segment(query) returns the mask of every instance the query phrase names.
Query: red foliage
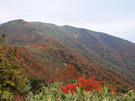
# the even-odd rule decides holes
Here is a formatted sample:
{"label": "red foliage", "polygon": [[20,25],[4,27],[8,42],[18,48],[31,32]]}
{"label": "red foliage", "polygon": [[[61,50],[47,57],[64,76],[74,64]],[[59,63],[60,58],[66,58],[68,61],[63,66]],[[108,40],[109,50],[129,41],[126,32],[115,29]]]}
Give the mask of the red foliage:
{"label": "red foliage", "polygon": [[62,82],[63,82],[63,83],[70,79],[76,79],[80,76],[79,75],[77,71],[73,65],[69,65],[67,66],[63,69],[54,73],[55,74],[51,74],[48,80],[48,83],[59,82],[57,81]]}
{"label": "red foliage", "polygon": [[16,98],[13,99],[16,101],[24,101],[24,100],[23,96],[19,96]]}
{"label": "red foliage", "polygon": [[62,93],[66,93],[67,94],[69,90],[71,93],[76,92],[76,90],[78,87],[82,87],[83,89],[83,90],[87,91],[91,91],[96,90],[97,91],[101,90],[100,86],[98,81],[95,81],[95,77],[90,77],[89,80],[87,80],[83,77],[82,77],[78,79],[79,83],[75,83],[75,84],[72,83],[65,86],[60,87],[60,89],[64,92]]}
{"label": "red foliage", "polygon": [[78,92],[76,90],[80,85],[77,83],[73,84],[73,83],[69,84],[61,87],[58,87],[64,92],[62,93],[66,93],[67,94],[69,90],[71,93],[76,92],[74,93]]}
{"label": "red foliage", "polygon": [[39,62],[37,62],[37,60],[32,53],[25,48],[21,47],[17,47],[17,54],[19,55],[18,58],[19,59],[23,58],[24,61],[23,66],[25,75],[26,73],[28,77],[33,77],[40,78],[42,76],[41,67]]}
{"label": "red foliage", "polygon": [[116,90],[116,87],[110,91],[113,92],[116,97],[117,95]]}
{"label": "red foliage", "polygon": [[82,77],[78,79],[79,83],[80,83],[82,88],[86,91],[90,91],[97,90],[97,91],[101,89],[98,81],[95,81],[95,77],[90,77],[89,80],[87,80],[83,77]]}

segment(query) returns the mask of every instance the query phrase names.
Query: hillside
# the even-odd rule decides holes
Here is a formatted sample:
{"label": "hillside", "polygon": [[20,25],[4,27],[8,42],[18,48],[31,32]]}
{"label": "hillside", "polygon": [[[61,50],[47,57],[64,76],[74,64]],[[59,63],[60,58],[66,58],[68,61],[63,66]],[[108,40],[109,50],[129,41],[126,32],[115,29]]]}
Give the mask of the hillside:
{"label": "hillside", "polygon": [[6,37],[7,42],[11,45],[16,45],[18,48],[18,54],[26,61],[25,66],[25,68],[30,75],[30,76],[35,75],[41,77],[46,77],[50,74],[49,73],[58,69],[64,68],[67,64],[73,64],[79,72],[88,76],[96,75],[99,80],[103,80],[104,79],[108,81],[117,83],[118,84],[122,84],[126,83],[128,85],[135,88],[135,44],[125,40],[109,35],[104,33],[92,31],[87,29],[80,28],[76,28],[71,26],[59,26],[51,24],[39,22],[29,22],[19,19],[21,20],[14,20],[0,25],[0,35],[4,33]]}

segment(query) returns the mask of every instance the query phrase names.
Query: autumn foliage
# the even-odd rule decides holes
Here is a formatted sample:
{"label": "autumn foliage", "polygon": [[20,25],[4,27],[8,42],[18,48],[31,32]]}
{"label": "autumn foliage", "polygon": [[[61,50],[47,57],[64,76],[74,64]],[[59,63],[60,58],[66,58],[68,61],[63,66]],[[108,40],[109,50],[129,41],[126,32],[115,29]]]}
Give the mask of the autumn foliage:
{"label": "autumn foliage", "polygon": [[116,97],[117,95],[116,90],[116,87],[110,91],[113,92]]}
{"label": "autumn foliage", "polygon": [[56,71],[55,73],[50,74],[50,76],[47,81],[47,83],[61,82],[65,83],[66,81],[72,79],[76,79],[77,80],[79,76],[79,74],[76,69],[73,65],[69,65],[67,66],[61,70],[60,71]]}
{"label": "autumn foliage", "polygon": [[96,90],[97,91],[101,90],[100,86],[98,81],[95,80],[95,77],[90,77],[88,80],[83,77],[79,78],[78,81],[80,83],[77,83],[73,84],[73,83],[60,87],[60,88],[63,92],[64,93],[68,93],[70,90],[70,93],[76,92],[76,89],[80,87],[84,89],[83,90],[87,91],[91,91]]}
{"label": "autumn foliage", "polygon": [[20,59],[19,61],[18,58],[16,57],[18,57],[16,48],[15,47],[7,46],[4,44],[3,44],[5,39],[4,34],[1,39],[0,37],[0,92],[4,92],[9,91],[15,94],[20,94],[24,91],[25,83],[27,80],[27,79],[23,72],[22,66],[23,60]]}
{"label": "autumn foliage", "polygon": [[75,92],[76,93],[77,92],[76,89],[81,86],[77,83],[74,84],[72,83],[61,87],[59,87],[63,92],[67,94],[70,90],[71,93]]}
{"label": "autumn foliage", "polygon": [[101,89],[98,81],[95,80],[95,77],[91,77],[87,80],[83,77],[84,78],[79,78],[78,81],[83,89],[86,91],[90,91],[97,90],[97,91]]}

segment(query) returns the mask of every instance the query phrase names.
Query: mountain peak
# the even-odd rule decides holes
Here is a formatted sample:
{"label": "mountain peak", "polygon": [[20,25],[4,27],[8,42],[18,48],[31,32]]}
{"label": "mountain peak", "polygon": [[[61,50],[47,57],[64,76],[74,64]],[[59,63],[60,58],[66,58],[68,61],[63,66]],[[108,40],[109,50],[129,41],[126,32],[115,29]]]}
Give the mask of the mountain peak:
{"label": "mountain peak", "polygon": [[25,22],[27,22],[25,20],[21,19],[17,19],[15,20],[11,20],[14,21]]}
{"label": "mountain peak", "polygon": [[17,20],[13,20],[6,23],[11,23],[9,22],[14,23],[26,23],[26,21],[22,19],[15,19]]}

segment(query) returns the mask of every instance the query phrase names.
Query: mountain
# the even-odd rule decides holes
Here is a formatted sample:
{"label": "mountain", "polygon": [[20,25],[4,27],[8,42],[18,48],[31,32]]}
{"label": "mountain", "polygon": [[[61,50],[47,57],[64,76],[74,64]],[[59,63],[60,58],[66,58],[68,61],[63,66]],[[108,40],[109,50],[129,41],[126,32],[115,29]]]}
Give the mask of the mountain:
{"label": "mountain", "polygon": [[46,77],[48,76],[50,72],[55,71],[55,70],[64,68],[65,66],[69,64],[73,64],[80,73],[85,74],[88,76],[96,75],[96,77],[100,80],[104,80],[104,79],[110,82],[114,82],[118,84],[122,84],[124,83],[131,87],[135,87],[135,44],[117,37],[112,36],[104,33],[92,31],[87,29],[82,28],[78,28],[66,25],[64,26],[58,26],[53,24],[38,22],[28,22],[21,19],[17,20],[15,20],[4,23],[0,25],[0,34],[5,34],[6,36],[6,41],[11,45],[16,45],[18,48],[18,53],[26,62],[24,67],[31,76],[34,75],[41,77]]}

